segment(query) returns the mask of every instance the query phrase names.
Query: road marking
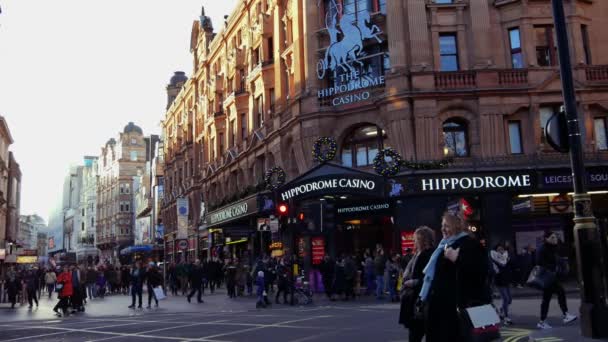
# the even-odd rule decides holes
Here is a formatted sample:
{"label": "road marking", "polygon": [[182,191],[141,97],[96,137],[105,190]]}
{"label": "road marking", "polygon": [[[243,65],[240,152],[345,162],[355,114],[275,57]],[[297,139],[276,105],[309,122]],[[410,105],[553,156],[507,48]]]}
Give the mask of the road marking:
{"label": "road marking", "polygon": [[285,321],[272,324],[264,325],[257,327],[235,331],[219,334],[207,336],[202,337],[201,339],[205,340],[214,338],[238,334],[246,332],[259,330],[269,328],[278,327],[282,327],[282,325],[299,322],[312,320],[333,317],[329,315],[325,315],[323,316],[318,316],[307,318],[295,320]]}

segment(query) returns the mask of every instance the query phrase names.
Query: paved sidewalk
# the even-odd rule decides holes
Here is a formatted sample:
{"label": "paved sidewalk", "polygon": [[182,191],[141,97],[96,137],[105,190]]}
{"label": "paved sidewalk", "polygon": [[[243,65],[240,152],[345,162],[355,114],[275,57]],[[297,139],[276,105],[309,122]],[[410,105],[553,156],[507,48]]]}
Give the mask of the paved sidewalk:
{"label": "paved sidewalk", "polygon": [[573,341],[580,342],[596,342],[600,340],[595,339],[585,338],[581,336],[579,329],[575,329],[563,327],[558,327],[546,330],[538,330],[531,333],[529,337],[529,342],[561,342],[559,341],[569,342]]}

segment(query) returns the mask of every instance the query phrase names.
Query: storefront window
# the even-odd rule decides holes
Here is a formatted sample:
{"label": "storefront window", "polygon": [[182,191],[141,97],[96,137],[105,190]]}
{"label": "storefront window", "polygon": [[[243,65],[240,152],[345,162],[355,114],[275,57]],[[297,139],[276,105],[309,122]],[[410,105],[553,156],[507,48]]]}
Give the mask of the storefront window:
{"label": "storefront window", "polygon": [[465,122],[459,119],[451,119],[444,122],[443,126],[444,144],[444,155],[450,157],[464,157],[468,156],[467,137],[467,126]]}
{"label": "storefront window", "polygon": [[386,132],[382,131],[383,136],[378,139],[378,128],[374,125],[367,125],[359,128],[352,132],[350,136],[345,139],[342,150],[341,157],[343,166],[352,167],[362,167],[372,165],[374,159],[378,153],[380,143],[386,146]]}

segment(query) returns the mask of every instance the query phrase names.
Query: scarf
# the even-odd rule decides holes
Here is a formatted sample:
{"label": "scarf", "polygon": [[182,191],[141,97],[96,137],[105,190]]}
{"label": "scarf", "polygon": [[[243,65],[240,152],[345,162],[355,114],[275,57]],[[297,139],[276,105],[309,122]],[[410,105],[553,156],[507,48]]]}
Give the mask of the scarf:
{"label": "scarf", "polygon": [[447,245],[449,246],[459,239],[463,237],[468,235],[465,231],[451,237],[442,239],[439,244],[437,248],[433,253],[427,265],[423,271],[424,275],[424,280],[422,288],[420,294],[420,298],[425,302],[429,294],[430,290],[435,274],[437,262],[439,258],[442,254]]}

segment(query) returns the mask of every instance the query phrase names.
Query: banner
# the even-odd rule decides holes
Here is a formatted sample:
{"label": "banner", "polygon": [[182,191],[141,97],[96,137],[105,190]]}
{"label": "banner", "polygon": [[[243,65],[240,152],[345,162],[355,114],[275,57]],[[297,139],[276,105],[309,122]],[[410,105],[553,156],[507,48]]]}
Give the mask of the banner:
{"label": "banner", "polygon": [[312,263],[313,265],[317,265],[321,263],[324,257],[325,253],[325,242],[323,237],[313,237],[311,241],[312,241]]}
{"label": "banner", "polygon": [[406,254],[407,249],[411,249],[413,253],[415,249],[414,238],[414,232],[401,232],[401,245],[402,255]]}
{"label": "banner", "polygon": [[177,204],[177,239],[188,239],[188,222],[189,204],[187,198],[179,197],[176,202]]}

